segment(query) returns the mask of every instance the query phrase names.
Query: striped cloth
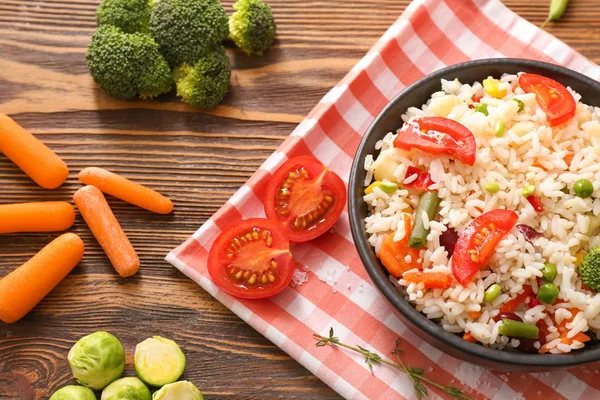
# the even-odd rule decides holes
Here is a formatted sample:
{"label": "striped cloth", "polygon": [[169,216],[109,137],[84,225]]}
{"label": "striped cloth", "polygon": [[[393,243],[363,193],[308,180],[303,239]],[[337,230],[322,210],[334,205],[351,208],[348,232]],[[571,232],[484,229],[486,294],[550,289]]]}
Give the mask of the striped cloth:
{"label": "striped cloth", "polygon": [[241,219],[264,216],[262,197],[266,181],[287,158],[299,155],[313,155],[347,181],[352,159],[365,130],[384,105],[405,87],[425,75],[446,66],[474,59],[497,57],[532,58],[562,65],[600,80],[600,68],[562,42],[511,12],[499,0],[419,0],[413,2],[360,62],[317,105],[281,146],[228,202],[188,240],[168,255],[167,260],[261,333],[347,399],[391,399],[414,398],[413,386],[406,376],[388,367],[378,366],[372,375],[360,356],[330,347],[316,347],[313,332],[325,335],[331,326],[342,341],[352,344],[365,344],[382,355],[388,355],[397,336],[402,336],[406,362],[422,368],[441,383],[462,388],[476,398],[507,399],[600,399],[600,364],[556,372],[531,374],[492,371],[460,361],[441,352],[408,331],[371,284],[354,248],[346,212],[329,232],[312,242],[294,245],[292,250],[299,269],[307,272],[308,281],[267,300],[249,301],[234,298],[219,290],[211,281],[206,268],[207,252],[221,230]]}

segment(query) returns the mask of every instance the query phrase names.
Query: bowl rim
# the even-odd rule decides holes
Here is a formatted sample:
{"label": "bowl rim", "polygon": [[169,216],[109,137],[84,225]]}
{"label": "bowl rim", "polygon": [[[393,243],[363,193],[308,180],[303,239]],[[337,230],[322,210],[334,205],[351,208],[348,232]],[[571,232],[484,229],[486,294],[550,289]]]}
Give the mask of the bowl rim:
{"label": "bowl rim", "polygon": [[465,62],[446,67],[425,76],[405,88],[391,100],[385,106],[365,131],[353,160],[348,185],[348,202],[350,225],[354,243],[363,264],[372,282],[397,311],[416,327],[432,337],[473,359],[481,359],[494,363],[524,367],[563,368],[592,362],[600,360],[600,345],[593,348],[586,348],[566,354],[531,354],[505,351],[490,348],[466,341],[455,334],[448,332],[413,308],[394,288],[387,274],[383,273],[381,264],[371,256],[372,248],[368,242],[364,230],[364,222],[361,217],[360,210],[363,201],[362,196],[357,195],[357,187],[364,188],[362,182],[357,182],[359,170],[364,168],[364,156],[373,153],[376,149],[366,149],[367,140],[383,117],[405,96],[426,82],[438,80],[460,70],[474,67],[507,66],[529,69],[544,69],[557,74],[566,75],[596,89],[600,95],[600,83],[580,73],[558,65],[532,60],[513,58],[491,58]]}

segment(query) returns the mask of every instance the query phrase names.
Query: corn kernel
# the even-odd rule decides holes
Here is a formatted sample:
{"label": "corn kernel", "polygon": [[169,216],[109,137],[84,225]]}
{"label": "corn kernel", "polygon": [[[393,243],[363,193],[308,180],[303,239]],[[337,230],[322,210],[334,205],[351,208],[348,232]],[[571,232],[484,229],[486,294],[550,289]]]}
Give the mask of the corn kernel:
{"label": "corn kernel", "polygon": [[506,94],[506,90],[502,89],[498,89],[501,82],[498,79],[488,78],[483,81],[483,85],[487,93],[491,96],[495,98],[499,99],[503,98]]}
{"label": "corn kernel", "polygon": [[366,194],[370,194],[373,192],[374,188],[379,186],[382,182],[380,181],[375,181],[369,185],[365,190],[364,193]]}

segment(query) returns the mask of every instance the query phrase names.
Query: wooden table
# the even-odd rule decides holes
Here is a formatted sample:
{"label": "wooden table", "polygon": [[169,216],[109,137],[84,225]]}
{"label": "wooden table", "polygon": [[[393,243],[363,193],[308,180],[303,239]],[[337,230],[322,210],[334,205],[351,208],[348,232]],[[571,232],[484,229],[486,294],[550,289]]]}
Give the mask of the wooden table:
{"label": "wooden table", "polygon": [[[278,398],[333,399],[338,395],[162,259],[170,250],[185,240],[233,194],[282,141],[320,99],[356,63],[404,9],[408,0],[317,1],[270,0],[278,22],[278,42],[264,58],[249,58],[238,52],[231,52],[233,65],[231,92],[222,106],[209,114],[184,105],[171,96],[152,102],[117,102],[99,92],[87,72],[84,53],[95,26],[94,12],[97,0],[0,0],[0,112],[8,113],[60,154],[72,170],[67,184],[55,191],[41,190],[7,159],[0,155],[0,203],[46,200],[68,200],[80,185],[75,174],[86,166],[102,166],[131,177],[170,196],[177,206],[174,215],[158,216],[109,198],[111,206],[140,255],[142,266],[139,275],[125,280],[119,278],[80,217],[73,228],[86,242],[86,255],[79,267],[24,319],[11,326],[0,324],[0,399],[45,399],[60,387],[73,382],[66,359],[67,351],[80,336],[103,329],[118,335],[126,348],[130,374],[134,344],[153,334],[173,338],[181,344],[188,360],[184,378],[193,381],[209,399],[235,398],[254,399]],[[560,23],[549,25],[548,30],[600,64],[600,10],[596,0],[576,0]],[[28,259],[56,235],[25,234],[0,236],[0,277]],[[545,19],[547,0],[508,1],[507,6],[538,25]],[[231,0],[225,6],[231,11]]]}

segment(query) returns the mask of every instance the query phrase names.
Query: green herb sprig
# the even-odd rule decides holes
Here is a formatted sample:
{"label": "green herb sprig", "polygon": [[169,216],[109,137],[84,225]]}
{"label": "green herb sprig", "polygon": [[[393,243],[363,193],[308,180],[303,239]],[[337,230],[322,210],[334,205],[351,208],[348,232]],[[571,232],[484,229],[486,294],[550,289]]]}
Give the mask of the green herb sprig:
{"label": "green herb sprig", "polygon": [[363,355],[366,363],[373,374],[373,365],[384,364],[403,372],[407,375],[413,384],[416,395],[419,400],[425,399],[426,400],[430,399],[426,384],[441,390],[452,398],[462,400],[475,400],[467,395],[457,388],[440,384],[424,376],[423,377],[424,369],[413,367],[404,363],[399,355],[404,352],[399,347],[401,342],[400,337],[396,339],[394,348],[390,354],[394,356],[398,360],[398,364],[385,360],[378,354],[358,345],[352,346],[341,342],[334,334],[333,328],[330,328],[328,337],[315,334],[312,335],[317,339],[316,345],[320,347],[328,345],[335,347],[342,347]]}

